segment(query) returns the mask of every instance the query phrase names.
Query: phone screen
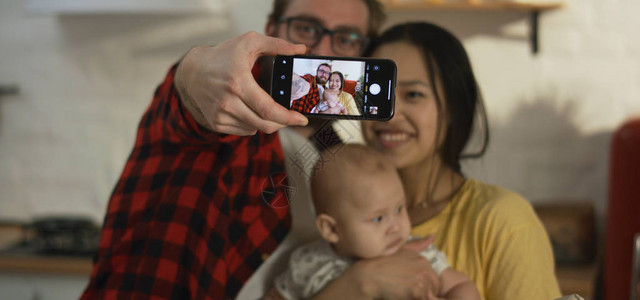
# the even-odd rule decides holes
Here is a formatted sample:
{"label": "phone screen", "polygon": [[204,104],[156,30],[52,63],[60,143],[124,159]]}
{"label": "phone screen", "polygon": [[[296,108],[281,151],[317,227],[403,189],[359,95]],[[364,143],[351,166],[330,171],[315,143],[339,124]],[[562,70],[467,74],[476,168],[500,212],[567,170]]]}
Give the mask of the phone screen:
{"label": "phone screen", "polygon": [[387,120],[392,117],[395,100],[395,93],[396,67],[394,61],[383,59],[335,57],[320,56],[276,56],[273,62],[274,66],[272,76],[271,95],[279,103],[289,109],[295,110],[310,117],[377,120]]}

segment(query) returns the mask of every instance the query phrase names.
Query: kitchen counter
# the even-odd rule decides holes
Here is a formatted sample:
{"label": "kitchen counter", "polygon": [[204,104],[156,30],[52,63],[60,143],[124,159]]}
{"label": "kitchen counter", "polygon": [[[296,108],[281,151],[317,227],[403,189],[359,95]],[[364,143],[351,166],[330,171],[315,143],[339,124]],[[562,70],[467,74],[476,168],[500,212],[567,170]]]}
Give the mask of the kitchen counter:
{"label": "kitchen counter", "polygon": [[92,262],[90,257],[55,256],[36,255],[26,254],[0,253],[0,271],[5,272],[36,273],[63,273],[69,275],[74,275],[89,276],[92,268]]}

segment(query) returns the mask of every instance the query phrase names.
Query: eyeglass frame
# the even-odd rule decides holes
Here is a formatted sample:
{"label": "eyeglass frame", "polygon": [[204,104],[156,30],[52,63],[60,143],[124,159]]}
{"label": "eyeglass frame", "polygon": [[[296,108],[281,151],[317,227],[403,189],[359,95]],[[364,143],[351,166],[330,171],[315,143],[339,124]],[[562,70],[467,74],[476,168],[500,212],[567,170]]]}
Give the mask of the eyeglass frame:
{"label": "eyeglass frame", "polygon": [[363,53],[370,42],[370,38],[362,34],[357,32],[353,32],[338,30],[332,30],[328,29],[315,20],[303,17],[282,17],[278,19],[278,23],[286,22],[286,31],[287,37],[290,41],[298,43],[298,41],[291,39],[289,31],[290,31],[290,26],[292,21],[303,21],[307,22],[312,23],[319,29],[320,33],[317,39],[313,44],[307,45],[309,47],[314,47],[318,45],[321,41],[324,36],[328,34],[330,37],[330,41],[332,50],[337,53],[334,43],[334,34],[346,32],[347,33],[356,34],[360,36],[362,40],[361,45],[361,49],[356,55],[360,55]]}

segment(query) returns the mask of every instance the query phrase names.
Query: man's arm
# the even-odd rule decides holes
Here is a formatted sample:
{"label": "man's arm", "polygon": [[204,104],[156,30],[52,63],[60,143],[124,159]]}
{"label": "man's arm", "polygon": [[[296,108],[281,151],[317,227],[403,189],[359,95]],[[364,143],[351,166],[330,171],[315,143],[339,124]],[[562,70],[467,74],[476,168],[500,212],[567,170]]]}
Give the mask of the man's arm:
{"label": "man's arm", "polygon": [[184,106],[199,124],[208,129],[216,132],[239,135],[253,135],[259,130],[270,133],[289,125],[306,125],[307,121],[304,116],[296,112],[290,111],[279,105],[260,87],[251,74],[251,70],[256,60],[262,55],[291,55],[304,53],[305,47],[301,45],[294,45],[284,40],[265,36],[254,32],[250,32],[216,46],[192,48],[182,59],[176,73],[175,84]]}
{"label": "man's arm", "polygon": [[291,100],[297,100],[308,94],[311,87],[311,84],[302,78],[297,74],[293,73],[292,77]]}

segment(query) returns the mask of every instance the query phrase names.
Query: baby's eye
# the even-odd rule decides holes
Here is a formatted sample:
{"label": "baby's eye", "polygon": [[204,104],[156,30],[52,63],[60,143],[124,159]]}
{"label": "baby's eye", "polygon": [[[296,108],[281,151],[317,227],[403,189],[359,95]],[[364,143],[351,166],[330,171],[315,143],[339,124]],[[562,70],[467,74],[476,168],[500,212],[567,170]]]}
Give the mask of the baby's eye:
{"label": "baby's eye", "polygon": [[377,216],[379,217],[375,217],[373,220],[372,219],[373,223],[378,223],[382,222],[383,217],[381,216]]}
{"label": "baby's eye", "polygon": [[400,205],[400,206],[396,208],[396,213],[399,214],[403,211],[404,207],[404,205]]}

